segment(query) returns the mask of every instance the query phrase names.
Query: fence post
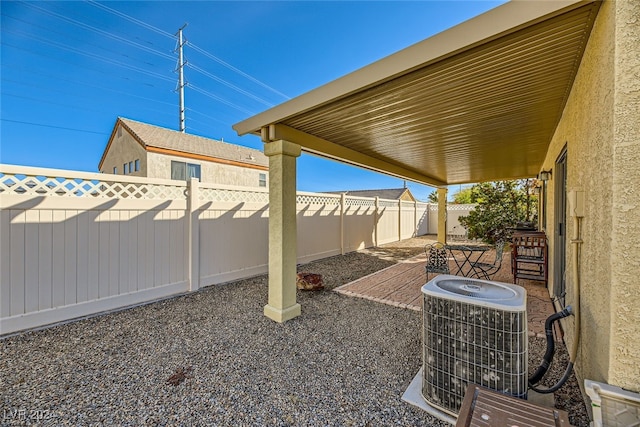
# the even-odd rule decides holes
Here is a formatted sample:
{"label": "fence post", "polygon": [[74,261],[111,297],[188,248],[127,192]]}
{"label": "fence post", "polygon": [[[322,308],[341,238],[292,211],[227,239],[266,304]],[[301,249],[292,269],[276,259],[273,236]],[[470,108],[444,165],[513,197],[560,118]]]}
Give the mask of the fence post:
{"label": "fence post", "polygon": [[379,215],[379,196],[375,196],[375,212],[374,233],[374,246],[378,247],[378,235]]}
{"label": "fence post", "polygon": [[398,241],[402,240],[402,201],[400,198],[398,201],[399,214],[398,212]]}
{"label": "fence post", "polygon": [[412,238],[413,237],[417,237],[418,233],[418,225],[417,206],[417,202],[418,201],[414,200],[414,230]]}
{"label": "fence post", "polygon": [[199,217],[198,212],[199,186],[199,182],[197,178],[191,178],[188,182],[187,214],[188,228],[188,243],[187,247],[188,253],[187,264],[189,291],[195,291],[199,289],[200,275],[199,262],[200,258],[199,247]]}
{"label": "fence post", "polygon": [[341,243],[340,241],[341,249],[341,255],[345,255],[344,234],[344,224],[345,218],[344,220],[345,212],[345,193],[341,193],[340,204],[340,237]]}

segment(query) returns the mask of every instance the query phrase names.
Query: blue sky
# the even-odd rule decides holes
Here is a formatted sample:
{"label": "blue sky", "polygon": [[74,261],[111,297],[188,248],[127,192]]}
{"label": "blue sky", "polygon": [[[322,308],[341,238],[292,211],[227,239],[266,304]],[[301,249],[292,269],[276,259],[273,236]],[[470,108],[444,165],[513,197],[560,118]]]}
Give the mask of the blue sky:
{"label": "blue sky", "polygon": [[[279,1],[243,2],[202,1],[194,2],[150,1],[120,2],[67,1],[63,2],[25,2],[1,1],[1,84],[0,163],[86,171],[95,171],[116,119],[120,116],[173,129],[178,127],[178,107],[175,32],[185,24],[186,87],[185,94],[187,132],[259,149],[263,144],[254,136],[238,137],[231,127],[235,123],[344,75],[499,5],[503,1],[340,2]],[[402,187],[403,180],[304,154],[298,161],[298,189],[304,191],[331,191]],[[408,182],[408,186],[418,199],[425,200],[433,188]]]}

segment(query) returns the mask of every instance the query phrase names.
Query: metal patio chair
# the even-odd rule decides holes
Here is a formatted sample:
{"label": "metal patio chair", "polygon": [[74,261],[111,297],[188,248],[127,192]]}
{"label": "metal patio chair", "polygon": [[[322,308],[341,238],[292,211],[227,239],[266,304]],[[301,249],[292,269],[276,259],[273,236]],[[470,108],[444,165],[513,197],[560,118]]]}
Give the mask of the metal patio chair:
{"label": "metal patio chair", "polygon": [[425,246],[425,252],[427,256],[427,262],[425,268],[426,269],[427,283],[429,280],[429,273],[440,273],[449,274],[448,254],[447,253],[446,247],[443,243],[437,242]]}
{"label": "metal patio chair", "polygon": [[472,262],[472,267],[475,272],[475,276],[478,278],[483,278],[489,280],[499,271],[501,267],[504,249],[506,243],[503,241],[497,241],[495,247],[495,259],[493,263],[477,262]]}

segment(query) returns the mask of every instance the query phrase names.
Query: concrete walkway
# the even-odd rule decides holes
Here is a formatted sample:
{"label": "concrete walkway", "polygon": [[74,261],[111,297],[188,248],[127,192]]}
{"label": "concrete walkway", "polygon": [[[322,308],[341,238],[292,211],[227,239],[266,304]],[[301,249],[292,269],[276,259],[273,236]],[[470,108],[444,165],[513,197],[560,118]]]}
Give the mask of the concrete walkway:
{"label": "concrete walkway", "polygon": [[[422,299],[421,287],[426,283],[425,263],[427,257],[423,254],[398,263],[392,266],[339,287],[333,290],[339,293],[350,296],[363,298],[386,304],[418,311],[421,311]],[[528,335],[545,338],[544,326],[545,320],[555,311],[547,289],[543,282],[527,280],[519,280],[517,284],[526,288],[527,296]],[[514,283],[511,271],[511,254],[505,250],[501,269],[495,275],[492,280],[505,283]],[[495,251],[490,250],[483,257],[483,261],[491,263],[495,257]],[[450,260],[450,271],[456,271],[455,264]],[[556,332],[556,338],[561,339],[561,332],[558,328]],[[430,274],[429,279],[433,278],[437,274]]]}

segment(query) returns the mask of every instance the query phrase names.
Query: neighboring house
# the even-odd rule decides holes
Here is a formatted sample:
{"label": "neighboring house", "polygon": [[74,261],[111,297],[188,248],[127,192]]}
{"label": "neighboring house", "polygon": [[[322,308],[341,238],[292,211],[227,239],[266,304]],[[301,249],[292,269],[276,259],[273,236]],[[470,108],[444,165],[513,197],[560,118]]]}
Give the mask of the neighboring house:
{"label": "neighboring house", "polygon": [[344,194],[349,196],[374,198],[378,197],[381,199],[398,200],[414,202],[417,201],[408,188],[400,188],[396,189],[363,190],[332,191],[325,193],[332,194]]}
{"label": "neighboring house", "polygon": [[168,179],[185,180],[195,176],[203,182],[252,187],[267,187],[268,159],[261,151],[237,145],[189,134],[123,118],[118,118],[112,132],[99,164],[99,170],[103,173],[118,174]]}

